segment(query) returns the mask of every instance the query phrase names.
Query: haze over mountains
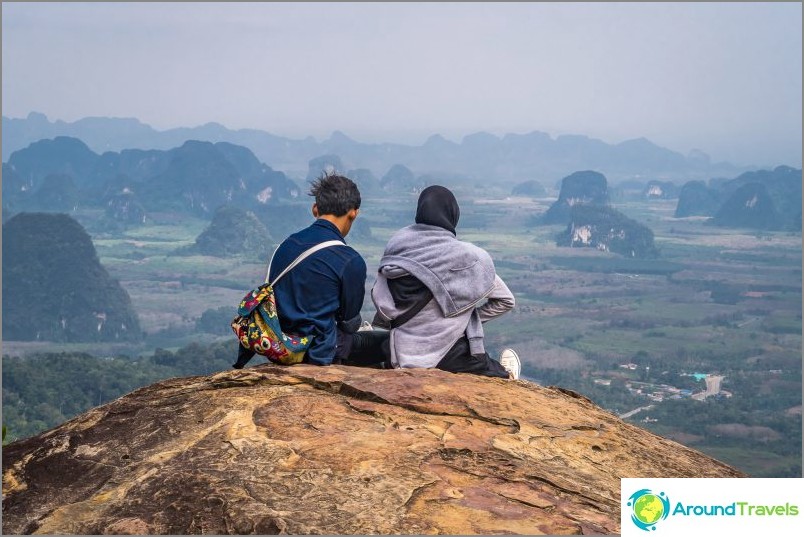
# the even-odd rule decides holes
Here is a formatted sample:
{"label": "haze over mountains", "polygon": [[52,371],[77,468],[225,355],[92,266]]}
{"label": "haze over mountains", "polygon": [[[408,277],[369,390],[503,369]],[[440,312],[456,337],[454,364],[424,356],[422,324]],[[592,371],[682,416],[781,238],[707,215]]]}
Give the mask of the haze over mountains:
{"label": "haze over mountains", "polygon": [[[353,177],[366,195],[413,193],[430,184],[440,184],[473,190],[475,195],[486,196],[492,187],[527,196],[547,196],[543,183],[532,179],[507,184],[496,176],[476,180],[456,172],[417,173],[404,164],[395,163],[379,178],[368,168],[351,169],[337,153],[315,156],[306,163],[306,179],[292,177],[260,161],[249,148],[231,143],[188,140],[171,149],[128,149],[96,153],[78,138],[59,136],[53,139],[41,139],[13,153],[3,165],[3,215],[5,219],[20,211],[73,212],[79,209],[104,209],[104,215],[96,224],[105,229],[143,225],[154,212],[173,211],[209,218],[222,206],[230,204],[253,212],[262,223],[272,229],[292,232],[300,222],[300,212],[288,211],[287,202],[300,199],[305,183],[325,171],[337,171]],[[675,217],[710,216],[713,224],[729,227],[795,231],[801,229],[801,170],[779,165],[776,169],[745,172],[734,178],[709,177],[708,181],[687,180],[682,187],[670,181],[628,179],[619,184],[617,197],[636,189],[640,198],[679,199]],[[545,224],[568,224],[571,207],[576,204],[609,205],[609,177],[597,170],[581,170],[567,175],[561,180],[559,198],[538,221]],[[370,237],[370,228],[355,230]]]}
{"label": "haze over mountains", "polygon": [[208,123],[202,126],[159,131],[133,118],[86,118],[73,122],[51,121],[43,114],[32,112],[25,118],[2,118],[3,141],[2,158],[5,163],[14,152],[42,139],[66,136],[79,138],[95,153],[119,152],[125,149],[165,150],[181,146],[187,140],[226,142],[246,147],[262,162],[295,178],[303,179],[308,172],[308,164],[311,159],[330,154],[338,155],[347,169],[368,169],[380,178],[395,165],[403,164],[418,174],[446,174],[453,177],[507,184],[535,179],[549,185],[578,170],[593,169],[605,174],[614,183],[628,179],[663,179],[680,183],[695,179],[706,180],[715,176],[733,177],[749,169],[726,163],[713,163],[705,153],[696,150],[686,155],[659,146],[644,138],[611,144],[581,135],[564,135],[553,138],[547,133],[536,131],[524,134],[507,134],[501,138],[483,131],[466,136],[457,144],[435,133],[420,146],[391,143],[361,143],[336,130],[327,140],[320,142],[311,137],[300,140],[289,139],[256,129],[231,130],[217,123]]}

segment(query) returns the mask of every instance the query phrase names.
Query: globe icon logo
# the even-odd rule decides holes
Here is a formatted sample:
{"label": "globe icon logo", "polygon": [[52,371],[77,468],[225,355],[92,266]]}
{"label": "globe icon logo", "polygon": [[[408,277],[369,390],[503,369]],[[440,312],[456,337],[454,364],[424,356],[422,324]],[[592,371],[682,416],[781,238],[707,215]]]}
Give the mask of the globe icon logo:
{"label": "globe icon logo", "polygon": [[635,501],[634,508],[634,515],[642,523],[649,525],[653,524],[660,519],[664,511],[661,501],[655,494],[644,494]]}
{"label": "globe icon logo", "polygon": [[668,498],[663,491],[657,494],[648,489],[641,489],[630,496],[627,506],[631,508],[631,517],[632,521],[636,526],[645,531],[655,530],[658,522],[664,519],[668,516],[670,508],[670,503]]}

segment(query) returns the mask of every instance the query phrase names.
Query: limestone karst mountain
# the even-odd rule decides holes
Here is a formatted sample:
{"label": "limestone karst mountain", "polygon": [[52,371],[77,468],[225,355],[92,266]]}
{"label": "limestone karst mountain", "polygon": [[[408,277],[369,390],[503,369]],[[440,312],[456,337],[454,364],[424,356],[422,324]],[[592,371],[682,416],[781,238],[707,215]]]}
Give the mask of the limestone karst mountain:
{"label": "limestone karst mountain", "polygon": [[330,174],[335,173],[344,173],[344,166],[339,156],[332,154],[327,154],[311,159],[308,163],[308,173],[306,178],[306,182],[311,182],[313,181],[324,173]]}
{"label": "limestone karst mountain", "polygon": [[3,272],[2,321],[3,338],[7,341],[107,342],[120,341],[138,341],[142,336],[137,315],[127,292],[118,281],[112,278],[101,263],[91,238],[81,224],[67,214],[35,213],[18,213],[3,224],[2,235]]}
{"label": "limestone karst mountain", "polygon": [[733,179],[711,179],[708,184],[698,181],[691,181],[685,184],[681,190],[675,214],[676,217],[696,216],[712,216],[711,223],[717,226],[769,230],[801,231],[802,170],[784,166],[780,166],[772,170],[761,170],[745,173]]}
{"label": "limestone karst mountain", "polygon": [[597,206],[608,206],[610,202],[607,179],[603,174],[593,171],[578,171],[562,179],[559,197],[548,209],[541,218],[543,224],[567,224],[570,220],[571,211],[573,206],[581,204]]}
{"label": "limestone karst mountain", "polygon": [[547,192],[544,186],[536,180],[528,180],[514,186],[511,192],[511,196],[522,196],[538,198],[547,196]]}
{"label": "limestone karst mountain", "polygon": [[677,205],[674,216],[678,218],[693,216],[712,216],[717,210],[720,203],[718,191],[708,186],[702,181],[688,181],[681,189]]}
{"label": "limestone karst mountain", "polygon": [[565,230],[558,235],[556,243],[559,246],[596,248],[600,250],[619,254],[627,257],[642,258],[658,257],[658,251],[655,245],[653,232],[647,227],[615,210],[610,207],[580,204],[572,207],[570,213],[570,221]]}
{"label": "limestone karst mountain", "polygon": [[510,381],[429,370],[385,370],[300,365],[291,367],[264,365],[210,376],[171,379],[138,390],[35,437],[10,444],[3,449],[3,533],[90,534],[119,533],[140,534],[433,534],[612,534],[620,531],[620,477],[743,477],[742,473],[705,455],[631,425],[572,392],[522,381]]}
{"label": "limestone karst mountain", "polygon": [[644,258],[658,256],[652,230],[611,207],[607,179],[603,174],[593,171],[580,171],[565,177],[561,182],[561,189],[558,198],[543,215],[534,216],[531,220],[531,224],[566,224],[566,229],[557,235],[556,242],[557,246],[594,248],[630,257]]}
{"label": "limestone karst mountain", "polygon": [[259,259],[266,258],[270,253],[273,243],[273,239],[265,226],[253,213],[231,205],[223,205],[216,210],[210,224],[196,239],[195,243],[184,249],[185,253],[198,253],[204,255],[223,257],[246,254]]}
{"label": "limestone karst mountain", "polygon": [[417,179],[415,175],[407,166],[400,164],[394,164],[383,176],[380,181],[383,189],[387,191],[400,192],[415,192],[425,187],[424,182],[419,178]]}

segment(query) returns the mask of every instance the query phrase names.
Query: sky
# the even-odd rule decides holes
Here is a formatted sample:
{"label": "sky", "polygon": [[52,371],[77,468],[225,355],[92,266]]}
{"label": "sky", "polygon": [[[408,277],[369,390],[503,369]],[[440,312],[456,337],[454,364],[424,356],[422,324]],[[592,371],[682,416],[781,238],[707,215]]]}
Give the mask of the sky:
{"label": "sky", "polygon": [[31,111],[45,113],[50,120],[74,121],[89,116],[133,117],[159,130],[216,122],[232,129],[253,128],[296,139],[312,136],[321,141],[338,129],[357,141],[420,144],[435,133],[457,142],[479,130],[498,135],[542,131],[554,136],[578,133],[612,143],[643,137],[683,154],[697,148],[716,160],[754,166],[802,165],[802,6],[800,2],[566,3],[562,2],[382,3],[299,2],[51,3],[2,2],[2,114],[10,118],[25,117]]}

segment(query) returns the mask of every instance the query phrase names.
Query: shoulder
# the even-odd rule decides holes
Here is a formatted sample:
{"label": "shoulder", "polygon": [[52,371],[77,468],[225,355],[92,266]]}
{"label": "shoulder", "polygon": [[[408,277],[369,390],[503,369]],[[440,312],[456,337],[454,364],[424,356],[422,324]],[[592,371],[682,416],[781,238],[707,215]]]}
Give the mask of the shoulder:
{"label": "shoulder", "polygon": [[338,246],[333,249],[339,250],[343,250],[344,257],[342,259],[342,263],[340,271],[340,277],[346,280],[354,282],[362,280],[364,282],[367,275],[367,266],[364,259],[351,247],[346,247]]}
{"label": "shoulder", "polygon": [[404,242],[410,240],[411,236],[416,234],[416,229],[411,225],[404,227],[399,229],[392,234],[388,241],[388,246],[395,243]]}
{"label": "shoulder", "polygon": [[468,242],[462,241],[455,241],[453,253],[449,256],[451,260],[449,276],[461,279],[467,279],[484,291],[492,288],[495,274],[495,268],[491,257],[486,250]]}
{"label": "shoulder", "polygon": [[366,267],[366,263],[362,256],[351,246],[345,244],[342,246],[335,246],[331,249],[343,258],[345,265],[351,269],[362,269],[365,273]]}
{"label": "shoulder", "polygon": [[477,258],[480,262],[493,268],[493,261],[491,255],[484,249],[470,242],[457,240],[456,243],[456,248],[459,248],[465,255]]}
{"label": "shoulder", "polygon": [[336,249],[341,250],[344,254],[346,256],[351,260],[356,260],[363,261],[363,257],[351,246],[346,244],[343,246],[335,246]]}

